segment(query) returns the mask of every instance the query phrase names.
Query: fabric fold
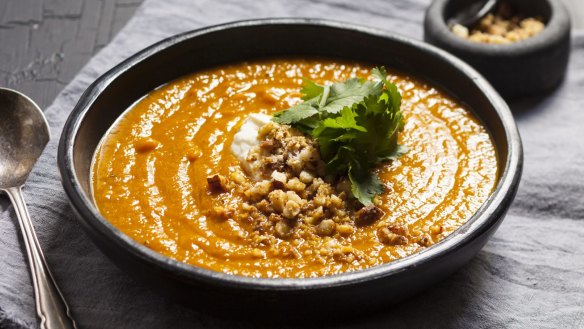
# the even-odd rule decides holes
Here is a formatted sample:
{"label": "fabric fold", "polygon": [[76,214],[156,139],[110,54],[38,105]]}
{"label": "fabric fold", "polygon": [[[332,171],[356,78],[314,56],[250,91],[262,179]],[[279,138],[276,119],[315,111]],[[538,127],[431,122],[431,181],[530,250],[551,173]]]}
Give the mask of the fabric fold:
{"label": "fabric fold", "polygon": [[[584,33],[575,33],[568,74],[562,85],[552,93],[510,104],[518,123],[525,147],[525,165],[523,178],[514,206],[498,231],[477,257],[451,277],[411,299],[390,307],[384,312],[344,324],[342,328],[422,328],[426,327],[459,328],[555,328],[584,327],[584,189],[584,109]],[[235,323],[188,309],[158,295],[117,268],[91,243],[75,219],[61,185],[56,162],[58,140],[65,120],[84,90],[101,74],[140,49],[171,35],[205,26],[243,19],[273,17],[307,17],[330,18],[379,28],[421,39],[423,16],[429,0],[373,0],[357,2],[346,0],[264,0],[248,1],[226,0],[147,0],[121,32],[83,68],[46,111],[53,137],[30,177],[24,192],[39,239],[51,268],[81,328],[258,328],[244,319]],[[38,328],[29,272],[14,213],[6,197],[0,197],[0,328]]]}

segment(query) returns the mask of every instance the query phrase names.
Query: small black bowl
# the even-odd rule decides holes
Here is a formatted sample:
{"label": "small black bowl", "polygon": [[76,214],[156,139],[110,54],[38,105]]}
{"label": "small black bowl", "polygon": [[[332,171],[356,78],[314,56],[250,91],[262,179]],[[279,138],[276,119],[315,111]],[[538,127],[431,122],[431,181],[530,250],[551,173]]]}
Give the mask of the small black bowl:
{"label": "small black bowl", "polygon": [[434,0],[427,10],[424,25],[424,37],[426,41],[455,55],[464,60],[484,75],[487,79],[505,98],[510,99],[547,92],[553,89],[562,81],[565,74],[570,54],[571,32],[571,23],[570,16],[561,0],[505,0],[520,13],[530,17],[541,17],[546,25],[545,30],[530,38],[516,43],[501,45],[487,44],[468,41],[453,34],[447,24],[448,20],[461,10],[471,5],[474,1],[464,0]]}
{"label": "small black bowl", "polygon": [[[495,90],[473,69],[453,56],[427,44],[379,30],[337,22],[307,19],[268,19],[238,22],[196,30],[172,37],[151,46],[131,57],[96,80],[81,97],[65,125],[59,145],[58,162],[64,188],[81,224],[96,245],[119,266],[158,289],[193,304],[226,314],[236,311],[260,314],[288,314],[292,305],[296,317],[299,313],[328,314],[353,314],[374,309],[381,304],[399,301],[442,279],[469,261],[480,249],[500,224],[514,197],[520,180],[522,165],[522,148],[518,130],[508,107]],[[279,56],[320,56],[356,60],[380,64],[422,78],[456,96],[469,107],[491,132],[498,154],[500,175],[495,190],[486,202],[468,222],[439,243],[415,255],[369,269],[331,276],[305,279],[273,279],[236,276],[191,266],[163,256],[136,242],[114,227],[99,212],[92,201],[90,187],[90,168],[93,155],[102,137],[119,116],[138,99],[160,85],[191,72],[210,67],[254,58]]]}

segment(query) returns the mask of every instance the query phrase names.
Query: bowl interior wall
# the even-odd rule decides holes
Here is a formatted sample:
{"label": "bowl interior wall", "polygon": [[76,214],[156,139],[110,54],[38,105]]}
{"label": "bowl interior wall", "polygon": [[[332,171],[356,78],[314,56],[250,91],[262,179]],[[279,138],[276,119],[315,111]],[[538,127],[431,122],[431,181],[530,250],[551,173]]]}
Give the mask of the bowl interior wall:
{"label": "bowl interior wall", "polygon": [[[179,35],[176,40],[186,39],[140,61],[130,70],[126,70],[110,82],[91,105],[75,139],[73,155],[76,174],[87,196],[91,195],[89,190],[91,161],[96,148],[102,137],[119,116],[137,100],[155,88],[184,75],[202,69],[243,60],[264,57],[298,56],[313,57],[318,56],[362,61],[385,66],[420,78],[443,89],[463,103],[488,127],[494,140],[499,158],[499,172],[503,173],[508,151],[508,143],[503,125],[491,102],[480,89],[474,80],[453,66],[442,55],[433,55],[411,45],[406,41],[401,43],[381,36],[323,26],[275,24],[267,26],[248,26],[234,30],[221,30],[199,36],[193,40]],[[130,66],[129,62],[120,64]],[[147,55],[153,50],[146,50]]]}

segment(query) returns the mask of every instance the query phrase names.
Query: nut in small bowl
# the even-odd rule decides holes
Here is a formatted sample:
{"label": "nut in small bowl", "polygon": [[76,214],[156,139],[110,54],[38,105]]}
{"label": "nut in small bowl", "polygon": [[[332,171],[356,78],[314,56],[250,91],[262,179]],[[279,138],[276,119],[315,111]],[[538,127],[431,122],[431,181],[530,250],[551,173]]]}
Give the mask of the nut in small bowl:
{"label": "nut in small bowl", "polygon": [[472,4],[467,1],[457,0],[435,0],[427,10],[424,25],[425,41],[444,49],[463,59],[484,75],[491,84],[507,99],[511,99],[550,91],[560,84],[565,74],[570,52],[570,38],[571,22],[568,12],[560,0],[506,0],[501,2],[495,11],[482,18],[480,22],[472,26],[448,25],[449,20]]}

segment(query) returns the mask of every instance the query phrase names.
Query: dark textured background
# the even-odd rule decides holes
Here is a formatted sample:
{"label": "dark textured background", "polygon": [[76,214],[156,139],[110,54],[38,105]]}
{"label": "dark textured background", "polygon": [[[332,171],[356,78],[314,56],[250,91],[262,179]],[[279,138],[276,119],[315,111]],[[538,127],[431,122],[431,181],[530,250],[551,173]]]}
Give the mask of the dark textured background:
{"label": "dark textured background", "polygon": [[[134,13],[143,0],[0,0],[0,87],[9,87],[25,93],[37,102],[43,109],[50,105],[56,96],[94,54],[107,44]],[[563,0],[569,5],[574,18],[575,27],[584,28],[584,0]]]}
{"label": "dark textured background", "polygon": [[97,51],[104,47],[134,13],[143,0],[0,0],[0,86],[16,89],[30,96],[44,109],[51,104],[55,97]]}

